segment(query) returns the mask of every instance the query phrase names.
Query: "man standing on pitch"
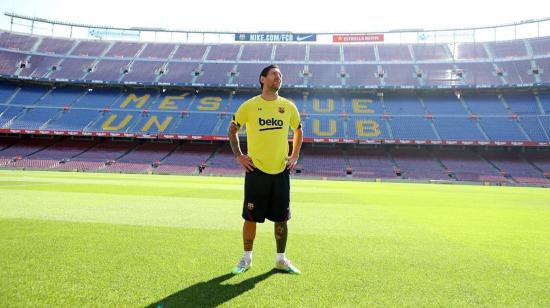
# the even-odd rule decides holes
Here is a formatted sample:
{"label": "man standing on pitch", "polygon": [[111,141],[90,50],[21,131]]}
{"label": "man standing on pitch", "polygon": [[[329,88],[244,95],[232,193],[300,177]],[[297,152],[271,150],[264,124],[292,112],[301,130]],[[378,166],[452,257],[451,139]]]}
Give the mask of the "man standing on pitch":
{"label": "man standing on pitch", "polygon": [[[276,268],[293,274],[300,274],[300,270],[293,266],[285,255],[286,244],[288,232],[287,223],[291,216],[290,209],[290,172],[295,166],[298,160],[303,138],[299,112],[292,102],[278,95],[279,90],[282,84],[282,75],[277,65],[271,65],[263,69],[259,77],[262,93],[248,100],[241,105],[233,117],[228,133],[231,147],[237,161],[246,171],[244,188],[245,194],[242,213],[244,219],[243,232],[244,255],[237,266],[231,271],[235,274],[243,273],[251,266],[253,245],[256,233],[256,223],[263,223],[266,218],[274,222],[274,230],[277,249]],[[246,124],[247,145],[248,153],[243,155],[239,144],[238,131],[241,126]],[[288,140],[289,126],[294,132],[291,155],[288,156],[289,149]]]}

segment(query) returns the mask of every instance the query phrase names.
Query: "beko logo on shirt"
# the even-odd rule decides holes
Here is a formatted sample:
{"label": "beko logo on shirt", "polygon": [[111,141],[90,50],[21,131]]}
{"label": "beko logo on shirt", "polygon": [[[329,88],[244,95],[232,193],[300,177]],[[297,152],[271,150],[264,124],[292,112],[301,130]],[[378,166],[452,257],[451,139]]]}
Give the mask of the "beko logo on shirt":
{"label": "beko logo on shirt", "polygon": [[260,131],[278,129],[282,129],[283,124],[283,120],[272,118],[268,119],[264,119],[260,118],[258,120],[259,125],[262,126],[270,126],[266,128],[260,128]]}

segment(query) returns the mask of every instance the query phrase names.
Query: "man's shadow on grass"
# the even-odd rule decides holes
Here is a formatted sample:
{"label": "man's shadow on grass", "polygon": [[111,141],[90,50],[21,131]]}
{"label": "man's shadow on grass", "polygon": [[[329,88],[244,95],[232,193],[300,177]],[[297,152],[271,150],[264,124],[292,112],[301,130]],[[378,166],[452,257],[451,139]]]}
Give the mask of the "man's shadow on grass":
{"label": "man's shadow on grass", "polygon": [[260,275],[248,279],[236,284],[221,284],[235,275],[230,273],[212,279],[208,281],[195,284],[177,292],[165,298],[147,306],[148,308],[181,307],[216,307],[254,288],[256,284],[266,279],[272,275],[280,272],[274,269]]}

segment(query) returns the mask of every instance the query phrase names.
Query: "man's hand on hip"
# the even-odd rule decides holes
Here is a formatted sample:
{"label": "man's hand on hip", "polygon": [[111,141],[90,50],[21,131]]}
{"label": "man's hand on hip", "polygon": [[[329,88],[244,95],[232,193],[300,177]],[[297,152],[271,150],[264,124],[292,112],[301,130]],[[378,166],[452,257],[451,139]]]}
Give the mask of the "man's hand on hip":
{"label": "man's hand on hip", "polygon": [[298,161],[298,157],[291,156],[287,158],[287,163],[286,163],[288,171],[294,169]]}
{"label": "man's hand on hip", "polygon": [[248,172],[254,171],[255,167],[250,157],[249,157],[246,155],[242,154],[235,157],[236,161]]}

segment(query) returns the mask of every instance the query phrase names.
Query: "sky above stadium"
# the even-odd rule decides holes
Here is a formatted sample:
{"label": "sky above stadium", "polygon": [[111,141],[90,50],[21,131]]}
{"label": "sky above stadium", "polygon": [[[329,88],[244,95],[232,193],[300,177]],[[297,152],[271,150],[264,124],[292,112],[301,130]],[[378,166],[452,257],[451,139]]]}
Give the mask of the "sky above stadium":
{"label": "sky above stadium", "polygon": [[[385,0],[375,1],[356,0],[318,1],[277,0],[272,1],[228,0],[154,0],[148,1],[106,0],[2,0],[2,12],[12,12],[23,15],[80,23],[121,27],[156,27],[168,29],[240,32],[275,31],[310,32],[372,32],[402,29],[436,29],[461,28],[475,26],[488,26],[525,20],[550,17],[550,1],[546,0],[501,1],[497,2],[473,0],[451,1],[440,0],[394,1]],[[10,29],[9,17],[2,15],[0,25],[1,29]]]}

